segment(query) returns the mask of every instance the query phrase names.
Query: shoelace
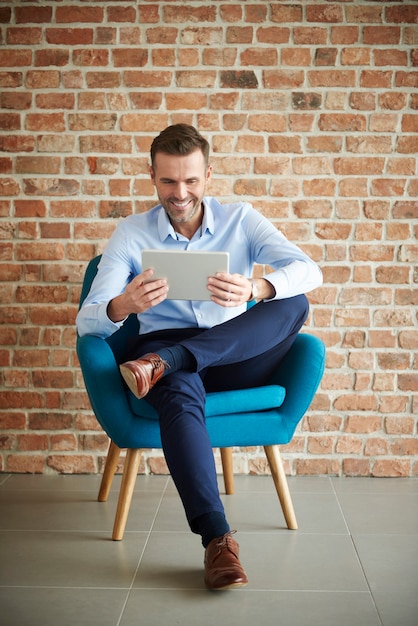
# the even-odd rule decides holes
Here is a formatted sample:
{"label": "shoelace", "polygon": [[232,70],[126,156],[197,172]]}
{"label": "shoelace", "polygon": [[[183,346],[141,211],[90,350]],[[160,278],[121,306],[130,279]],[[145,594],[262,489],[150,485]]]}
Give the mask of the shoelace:
{"label": "shoelace", "polygon": [[154,377],[154,373],[158,372],[161,368],[162,367],[166,369],[170,369],[170,365],[164,360],[158,357],[154,356],[148,358],[151,365],[153,370],[152,374],[152,378]]}
{"label": "shoelace", "polygon": [[234,530],[233,530],[226,533],[221,537],[217,540],[216,547],[220,549],[225,548],[229,549],[238,559],[238,557],[230,544],[231,544],[232,540],[232,535],[236,533],[238,531]]}

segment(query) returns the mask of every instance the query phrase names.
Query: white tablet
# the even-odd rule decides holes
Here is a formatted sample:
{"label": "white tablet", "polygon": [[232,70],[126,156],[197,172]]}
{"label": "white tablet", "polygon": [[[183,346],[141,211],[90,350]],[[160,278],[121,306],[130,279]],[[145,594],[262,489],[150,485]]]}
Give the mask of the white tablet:
{"label": "white tablet", "polygon": [[152,250],[142,250],[142,266],[143,270],[150,268],[154,270],[153,279],[160,278],[166,278],[169,286],[168,299],[189,300],[210,300],[211,294],[207,288],[208,277],[214,275],[218,272],[229,272],[229,253],[225,252]]}

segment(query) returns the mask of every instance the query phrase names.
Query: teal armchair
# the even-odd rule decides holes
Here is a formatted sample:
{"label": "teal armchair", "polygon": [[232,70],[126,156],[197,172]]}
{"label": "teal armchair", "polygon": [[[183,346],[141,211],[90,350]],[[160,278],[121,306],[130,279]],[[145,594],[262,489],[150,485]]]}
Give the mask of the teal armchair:
{"label": "teal armchair", "polygon": [[[206,409],[207,426],[213,448],[220,448],[226,494],[232,494],[234,490],[232,447],[261,446],[263,445],[288,529],[297,529],[297,522],[278,445],[290,443],[297,426],[310,406],[322,378],[325,364],[325,346],[321,340],[311,335],[300,333],[267,386],[249,389],[212,393],[207,394]],[[138,334],[138,319],[132,314],[120,329],[106,340],[90,335],[77,338],[77,353],[91,405],[99,423],[111,440],[98,497],[99,501],[106,501],[119,460],[121,449],[127,449],[112,538],[121,541],[124,533],[140,461],[141,449],[161,448],[158,416],[154,408],[144,399],[138,400],[125,386],[118,367],[128,338]],[[80,306],[88,293],[96,272],[100,256],[91,260],[86,271],[80,301]]]}

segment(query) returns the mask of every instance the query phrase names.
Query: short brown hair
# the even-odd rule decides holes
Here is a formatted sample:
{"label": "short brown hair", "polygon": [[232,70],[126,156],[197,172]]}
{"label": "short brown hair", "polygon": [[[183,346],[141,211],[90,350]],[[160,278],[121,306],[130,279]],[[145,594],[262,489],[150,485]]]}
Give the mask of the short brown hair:
{"label": "short brown hair", "polygon": [[150,153],[152,166],[154,166],[155,155],[159,152],[174,155],[187,155],[198,149],[203,153],[206,165],[208,165],[209,155],[209,143],[193,126],[183,123],[179,123],[168,127],[164,130],[153,140]]}

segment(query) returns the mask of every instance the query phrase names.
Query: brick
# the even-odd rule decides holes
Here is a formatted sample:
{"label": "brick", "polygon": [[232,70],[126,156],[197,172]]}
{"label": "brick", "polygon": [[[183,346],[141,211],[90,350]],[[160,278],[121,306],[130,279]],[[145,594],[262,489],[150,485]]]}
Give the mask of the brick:
{"label": "brick", "polygon": [[14,196],[19,195],[20,191],[20,187],[18,183],[14,179],[10,178],[0,178],[0,194],[4,196]]}
{"label": "brick", "polygon": [[302,22],[303,18],[303,10],[302,6],[294,5],[283,5],[276,3],[271,3],[270,9],[271,11],[271,20],[274,22]]}
{"label": "brick", "polygon": [[15,113],[0,113],[0,130],[8,130],[6,131],[20,130],[21,126],[21,118],[19,114]]}
{"label": "brick", "polygon": [[[228,60],[236,57],[236,51],[226,51],[225,53],[221,50],[207,50],[205,49],[202,54],[202,61],[204,65],[209,65],[213,64],[218,65],[229,65]],[[190,48],[183,48],[178,51],[178,62],[180,66],[195,66],[199,65],[199,54],[198,50]]]}
{"label": "brick", "polygon": [[23,83],[23,72],[16,72],[0,71],[0,87],[7,88],[14,88],[21,87]]}
{"label": "brick", "polygon": [[35,99],[37,107],[43,109],[73,109],[75,105],[75,99],[74,94],[38,94]]}
{"label": "brick", "polygon": [[31,54],[32,54],[30,50],[10,49],[6,50],[0,50],[0,67],[15,67],[31,66]]}
{"label": "brick", "polygon": [[284,115],[280,114],[272,114],[267,113],[263,114],[256,114],[250,115],[249,119],[248,124],[249,129],[256,132],[265,131],[273,133],[274,132],[284,132],[286,129],[286,119]]}
{"label": "brick", "polygon": [[129,201],[104,201],[104,200],[100,202],[99,213],[102,218],[108,217],[115,218],[120,217],[124,217],[133,213],[132,207],[132,203]]}
{"label": "brick", "polygon": [[397,71],[395,78],[395,87],[418,87],[418,72],[411,72]]}
{"label": "brick", "polygon": [[335,48],[318,48],[315,53],[315,66],[330,66],[334,67],[336,65],[338,50]]}
{"label": "brick", "polygon": [[47,457],[47,466],[51,469],[63,474],[87,474],[96,473],[96,464],[92,455],[82,455],[68,454],[64,455],[52,454]]}
{"label": "brick", "polygon": [[23,179],[24,191],[26,195],[56,196],[62,196],[75,195],[78,193],[80,184],[77,180],[71,179],[47,178],[43,179],[37,178],[38,179],[32,178],[28,179]]}
{"label": "brick", "polygon": [[252,89],[258,87],[258,81],[255,72],[251,70],[244,70],[240,71],[230,70],[222,70],[220,73],[220,84],[221,88],[227,88]]}
{"label": "brick", "polygon": [[362,66],[366,66],[370,65],[371,53],[370,48],[355,47],[350,47],[348,48],[343,48],[341,52],[341,62],[343,66],[351,66],[355,65]]}
{"label": "brick", "polygon": [[383,225],[378,223],[358,223],[355,229],[355,237],[356,241],[367,241],[380,240],[384,237],[383,230]]}
{"label": "brick", "polygon": [[108,22],[136,22],[137,16],[136,12],[135,7],[131,7],[127,6],[124,7],[119,5],[120,6],[107,7],[107,18]]}
{"label": "brick", "polygon": [[396,148],[398,153],[405,153],[403,154],[412,153],[416,153],[416,148],[417,142],[415,137],[398,137],[397,144]]}
{"label": "brick", "polygon": [[3,7],[1,8],[0,9],[0,23],[4,23],[5,24],[10,23],[12,14],[11,12],[11,8]]}
{"label": "brick", "polygon": [[404,331],[400,331],[399,336],[399,344],[401,348],[408,349],[418,349],[418,333],[414,330],[409,331],[405,329]]}
{"label": "brick", "polygon": [[390,435],[413,435],[415,423],[413,417],[385,417],[385,431]]}
{"label": "brick", "polygon": [[363,447],[363,442],[361,438],[352,436],[340,436],[338,438],[335,451],[339,454],[361,454]]}
{"label": "brick", "polygon": [[[288,174],[290,169],[290,161],[288,158],[272,157],[255,157],[254,162],[254,173],[257,174],[274,174],[272,175]],[[254,140],[249,135],[248,139],[247,152],[250,145]],[[260,150],[262,147],[260,145]]]}
{"label": "brick", "polygon": [[49,443],[47,435],[33,434],[18,435],[17,442],[17,451],[36,451],[47,450]]}
{"label": "brick", "polygon": [[76,66],[103,67],[107,66],[108,64],[109,51],[105,49],[77,49],[72,52],[72,56],[73,64]]}
{"label": "brick", "polygon": [[61,67],[65,66],[69,64],[70,58],[69,51],[64,49],[45,49],[43,50],[35,50],[35,60],[34,65],[38,67],[47,66],[56,66]]}
{"label": "brick", "polygon": [[45,465],[45,457],[41,455],[34,455],[14,454],[8,456],[6,460],[6,471],[14,473],[22,473],[39,474],[43,473]]}
{"label": "brick", "polygon": [[414,437],[403,437],[395,439],[395,440],[391,446],[391,453],[396,456],[418,456],[418,439]]}
{"label": "brick", "polygon": [[93,43],[93,38],[94,32],[92,28],[47,28],[45,31],[45,39],[49,44],[65,46],[88,45]]}
{"label": "brick", "polygon": [[[241,53],[240,57],[240,61],[242,66],[273,66],[277,65],[278,60],[278,56],[276,48],[256,48],[250,47]],[[283,57],[283,51],[282,52],[282,59]]]}
{"label": "brick", "polygon": [[391,85],[393,76],[393,71],[362,70],[360,77],[360,87],[366,88],[389,89]]}
{"label": "brick", "polygon": [[372,469],[372,475],[376,477],[404,477],[409,476],[410,472],[410,461],[408,460],[386,459],[382,459],[375,462]]}
{"label": "brick", "polygon": [[334,450],[335,441],[335,437],[331,436],[325,436],[323,435],[319,437],[314,437],[312,436],[308,438],[308,444],[307,449],[309,453],[318,455],[325,454],[332,454]]}
{"label": "brick", "polygon": [[322,459],[296,459],[295,461],[296,475],[339,475],[341,470],[339,461],[336,459]]}
{"label": "brick", "polygon": [[252,91],[247,91],[242,94],[241,101],[241,108],[243,111],[248,110],[252,112],[257,111],[261,113],[263,111],[276,112],[280,110],[285,110],[288,104],[286,96],[282,94],[270,93],[272,92],[259,93]]}
{"label": "brick", "polygon": [[61,162],[59,157],[25,156],[18,156],[16,159],[16,172],[19,173],[53,174],[59,174]]}
{"label": "brick", "polygon": [[82,114],[70,114],[68,120],[69,130],[80,131],[88,130],[99,131],[103,130],[104,131],[114,130],[116,124],[117,118],[116,114],[112,113],[109,114],[105,113],[100,114],[96,113],[92,114],[84,113]]}
{"label": "brick", "polygon": [[67,301],[68,295],[68,289],[64,286],[58,288],[55,286],[36,286],[27,285],[23,286],[17,286],[15,298],[17,303],[30,302],[53,302],[58,303]]}
{"label": "brick", "polygon": [[[86,136],[80,137],[80,149],[82,153],[132,153],[132,140],[130,136],[98,135],[93,136]],[[139,128],[129,128],[129,130],[139,130]]]}
{"label": "brick", "polygon": [[[359,42],[359,27],[355,25],[344,25],[346,26],[332,25],[331,30],[330,42],[335,45],[341,44],[346,45],[351,45],[355,44]],[[347,7],[347,11],[348,9],[351,7]]]}
{"label": "brick", "polygon": [[409,268],[405,267],[380,267],[376,268],[376,281],[379,283],[387,283],[400,284],[404,283],[408,284],[410,281],[410,272]]}
{"label": "brick", "polygon": [[119,36],[121,45],[137,45],[143,42],[143,38],[142,33],[140,27],[128,26],[122,26],[119,30]]}
{"label": "brick", "polygon": [[77,441],[75,435],[72,433],[65,434],[50,435],[50,445],[51,451],[72,451],[77,450]]}
{"label": "brick", "polygon": [[304,83],[304,72],[301,70],[294,69],[290,70],[262,70],[263,87],[269,89],[293,89],[302,87]]}
{"label": "brick", "polygon": [[410,398],[406,395],[402,396],[398,391],[397,395],[392,396],[390,395],[382,395],[381,400],[380,406],[380,410],[381,414],[405,413],[408,412],[408,408],[410,403]]}
{"label": "brick", "polygon": [[60,72],[53,70],[29,70],[26,75],[26,87],[34,89],[51,89],[58,88],[60,84]]}
{"label": "brick", "polygon": [[121,76],[120,72],[104,72],[96,71],[94,72],[87,72],[86,77],[86,84],[89,89],[111,89],[120,87],[121,83]]}
{"label": "brick", "polygon": [[382,426],[382,419],[377,416],[359,416],[354,415],[347,418],[345,427],[343,431],[350,433],[356,433],[369,434],[375,432],[380,431]]}
{"label": "brick", "polygon": [[418,374],[412,373],[402,373],[398,375],[398,387],[401,391],[405,391],[418,392]]}
{"label": "brick", "polygon": [[102,433],[98,434],[84,434],[79,437],[80,448],[84,450],[101,451],[107,451],[109,444],[109,440],[106,434]]}
{"label": "brick", "polygon": [[16,445],[17,437],[14,435],[0,435],[0,450],[11,450],[15,449]]}
{"label": "brick", "polygon": [[265,195],[267,191],[265,181],[259,180],[248,180],[240,179],[242,180],[237,180],[234,186],[234,193],[238,195],[249,195],[256,196]]}
{"label": "brick", "polygon": [[364,116],[352,114],[320,114],[318,125],[321,131],[336,131],[340,132],[347,131],[353,132],[358,131],[364,131],[366,128],[366,122]]}
{"label": "brick", "polygon": [[344,458],[342,464],[343,462],[343,473],[344,475],[353,477],[360,476],[366,477],[371,475],[370,461],[366,459],[351,458]]}
{"label": "brick", "polygon": [[147,43],[154,44],[175,44],[177,40],[178,29],[173,27],[155,27],[147,29],[146,34],[146,39]]}
{"label": "brick", "polygon": [[226,33],[226,44],[247,44],[252,43],[253,39],[253,27],[251,26],[237,27],[239,26],[228,26]]}
{"label": "brick", "polygon": [[[66,135],[55,135],[52,134],[48,135],[38,135],[38,152],[73,152],[76,140],[75,137],[69,137]],[[77,170],[73,173],[82,173]],[[71,173],[70,171],[65,173]]]}
{"label": "brick", "polygon": [[270,26],[268,27],[259,27],[256,32],[256,38],[259,43],[280,44],[288,43],[290,39],[290,29],[286,27],[280,27]]}
{"label": "brick", "polygon": [[211,70],[207,70],[199,71],[195,70],[193,71],[182,71],[176,72],[176,83],[178,87],[185,88],[203,88],[201,87],[213,88],[215,84],[216,78],[216,72]]}
{"label": "brick", "polygon": [[55,18],[57,23],[84,23],[82,22],[101,23],[104,19],[104,10],[100,7],[89,7],[64,6],[60,7],[56,7],[56,11]]}

